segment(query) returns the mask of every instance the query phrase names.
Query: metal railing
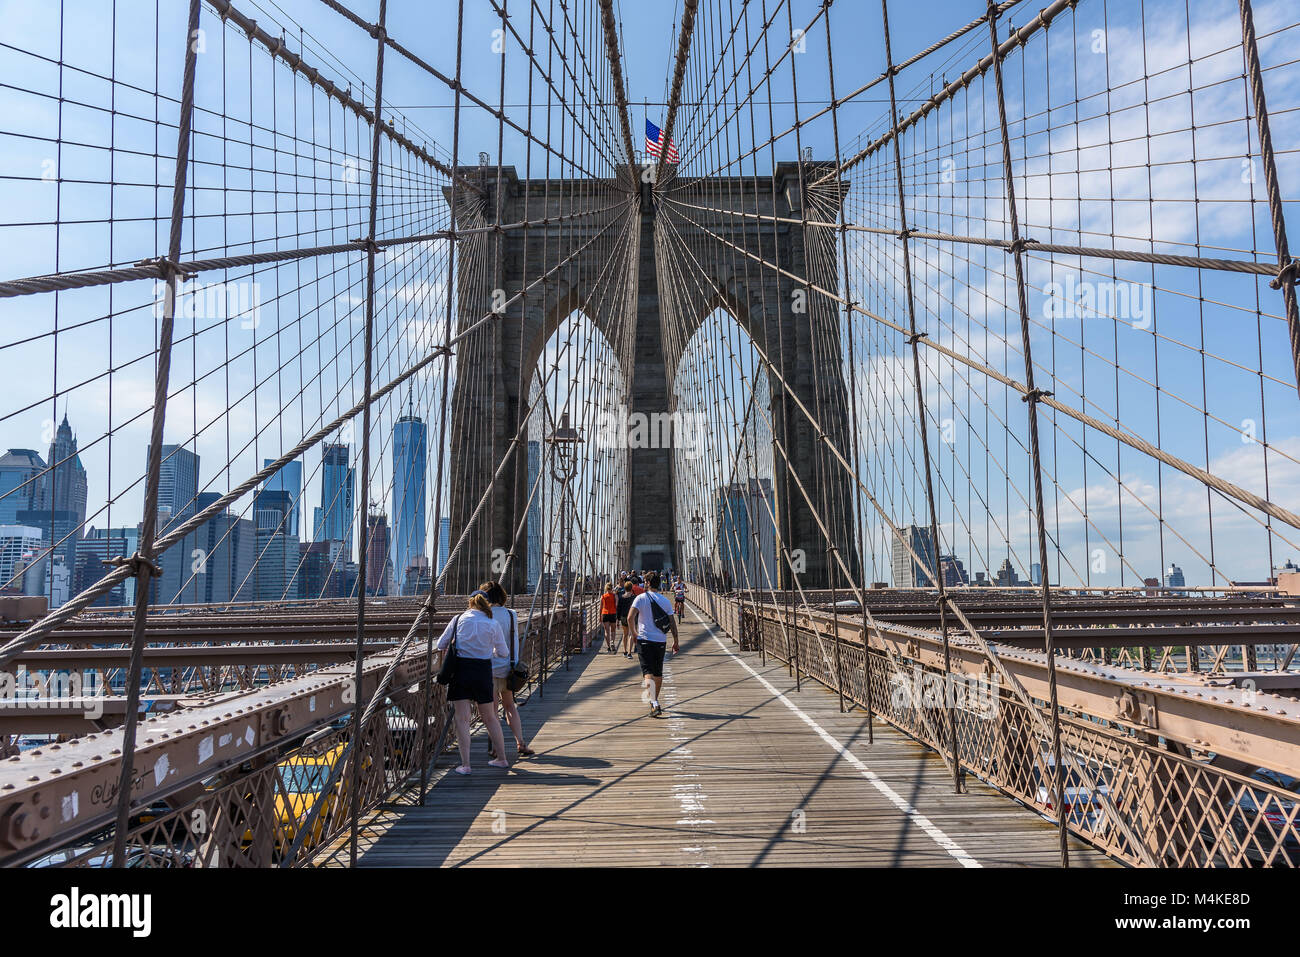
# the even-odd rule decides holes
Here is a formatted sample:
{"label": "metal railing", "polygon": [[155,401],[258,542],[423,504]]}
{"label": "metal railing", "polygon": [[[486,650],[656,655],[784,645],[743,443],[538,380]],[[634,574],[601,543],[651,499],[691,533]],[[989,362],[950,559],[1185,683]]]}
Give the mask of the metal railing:
{"label": "metal railing", "polygon": [[[456,737],[444,686],[425,679],[440,665],[440,652],[427,657],[423,646],[409,652],[416,667],[388,691],[384,704],[363,723],[359,748],[348,748],[351,732],[348,714],[258,753],[220,773],[198,780],[164,798],[153,798],[147,786],[135,793],[130,827],[124,834],[124,867],[295,867],[315,864],[330,847],[348,836],[354,801],[359,814],[367,814],[388,803],[423,804],[429,791],[429,774]],[[543,687],[549,673],[562,666],[590,623],[591,609],[584,606],[538,617],[535,624],[527,623],[519,658],[529,666],[530,684],[521,698]],[[41,866],[100,867],[112,864],[115,833],[109,826],[27,861]],[[261,725],[275,713],[265,710],[249,717]],[[359,774],[352,776],[352,761],[359,761]],[[18,854],[0,863],[13,863]]]}
{"label": "metal railing", "polygon": [[[1300,801],[1295,790],[1294,769],[1257,766],[1216,748],[1214,721],[1203,721],[1201,747],[1177,739],[1188,735],[1160,729],[1158,704],[1143,704],[1126,720],[1097,708],[1074,708],[1066,679],[1059,717],[1063,749],[1074,759],[1062,775],[1066,826],[1069,832],[1125,864],[1162,867],[1300,867]],[[960,768],[1054,822],[1059,806],[1053,793],[1052,749],[1035,727],[1030,706],[971,667],[945,674],[934,656],[922,655],[916,628],[864,628],[861,620],[840,618],[838,631],[831,616],[766,605],[699,589],[694,599],[744,650],[761,650],[946,757],[948,720],[954,723]],[[1223,695],[1218,736],[1234,735],[1228,713],[1231,696]],[[1115,682],[1117,711],[1123,711],[1124,686]],[[1122,676],[1116,670],[1096,676],[1099,683]],[[1045,713],[1048,704],[1034,695],[1032,706]],[[1261,711],[1279,710],[1258,702]]]}

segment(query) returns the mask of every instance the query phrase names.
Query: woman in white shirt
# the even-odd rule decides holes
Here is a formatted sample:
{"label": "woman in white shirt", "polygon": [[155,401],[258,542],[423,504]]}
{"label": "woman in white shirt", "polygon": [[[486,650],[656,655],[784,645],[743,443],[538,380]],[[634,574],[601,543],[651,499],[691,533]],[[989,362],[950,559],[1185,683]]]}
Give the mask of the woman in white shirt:
{"label": "woman in white shirt", "polygon": [[[502,585],[495,580],[480,584],[479,590],[487,596],[491,606],[491,613],[506,635],[509,654],[505,656],[494,656],[492,660],[492,675],[496,702],[500,707],[516,741],[518,757],[530,757],[536,753],[524,743],[522,725],[514,695],[507,682],[507,678],[514,663],[520,659],[521,647],[517,618],[514,611],[505,607],[508,597]],[[494,752],[493,757],[500,756]]]}
{"label": "woman in white shirt", "polygon": [[504,743],[502,731],[495,707],[483,707],[493,703],[492,658],[498,655],[509,655],[505,632],[493,618],[487,594],[477,590],[469,599],[467,610],[451,621],[434,647],[444,652],[455,639],[457,658],[448,691],[448,700],[453,703],[461,765],[455,769],[457,774],[470,775],[470,729],[471,703],[478,703],[481,719],[488,732],[495,758],[489,761],[490,766],[508,768],[509,764],[504,758]]}

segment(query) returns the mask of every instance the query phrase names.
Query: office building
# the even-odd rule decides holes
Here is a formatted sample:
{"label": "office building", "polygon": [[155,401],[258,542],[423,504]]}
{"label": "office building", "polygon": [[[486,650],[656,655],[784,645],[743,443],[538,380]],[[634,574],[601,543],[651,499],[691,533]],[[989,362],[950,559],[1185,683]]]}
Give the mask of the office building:
{"label": "office building", "polygon": [[393,429],[393,477],[392,526],[393,537],[392,567],[397,576],[404,576],[406,569],[414,565],[416,557],[426,557],[425,532],[425,514],[427,455],[427,425],[408,408],[408,413],[399,418]]}
{"label": "office building", "polygon": [[[112,538],[99,534],[93,527],[87,530],[87,535],[77,543],[76,562],[73,571],[72,589],[75,594],[79,594],[97,583],[113,569],[106,563],[118,558],[127,558],[131,553],[126,552],[127,542],[124,538]],[[126,593],[126,579],[93,601],[92,606],[123,606],[127,604]]]}
{"label": "office building", "polygon": [[35,450],[25,449],[10,449],[0,460],[0,526],[16,525],[18,512],[34,510],[33,501],[38,485],[38,476],[46,469],[46,464]]}
{"label": "office building", "polygon": [[314,542],[341,542],[346,557],[351,558],[354,523],[354,498],[355,470],[349,465],[349,445],[341,444],[325,444],[322,454],[321,504],[315,511],[313,537]]}
{"label": "office building", "polygon": [[995,584],[1000,587],[1014,587],[1023,585],[1024,583],[1019,577],[1009,558],[1005,558],[999,567],[995,579]]}
{"label": "office building", "polygon": [[[39,559],[42,550],[43,530],[33,527],[7,524],[0,526],[0,592],[11,594],[45,594],[40,577],[45,563]],[[35,592],[25,590],[29,584],[38,588]]]}
{"label": "office building", "polygon": [[342,546],[341,542],[324,540],[300,544],[300,575],[303,581],[302,594],[305,599],[335,598],[344,597],[346,576],[345,568],[338,562]]}
{"label": "office building", "polygon": [[724,582],[735,588],[761,588],[776,587],[778,576],[776,560],[776,538],[772,512],[775,507],[770,479],[750,479],[743,482],[732,483],[715,493],[715,506],[717,537],[716,544]]}
{"label": "office building", "polygon": [[[277,495],[273,501],[288,503],[283,506],[287,516],[285,530],[288,535],[295,538],[301,538],[300,511],[302,492],[302,461],[296,460],[287,463],[265,481],[263,488],[265,493],[284,493],[284,500]],[[263,467],[269,467],[275,460],[265,458]]]}
{"label": "office building", "polygon": [[[166,510],[173,520],[194,514],[192,510],[198,491],[199,456],[182,446],[164,444],[161,448],[161,461],[159,477],[158,506],[160,512]],[[159,532],[165,531],[165,526],[160,525]]]}
{"label": "office building", "polygon": [[438,561],[435,575],[440,576],[446,567],[452,545],[451,540],[451,525],[449,517],[442,517],[439,521],[439,532]]}
{"label": "office building", "polygon": [[968,584],[968,577],[963,562],[954,555],[940,555],[940,573],[945,585],[949,587],[963,586]]}
{"label": "office building", "polygon": [[260,601],[292,600],[300,597],[302,582],[297,572],[300,553],[298,537],[288,531],[292,506],[291,492],[285,489],[264,488],[256,495],[253,513],[257,545],[253,576],[256,599]]}
{"label": "office building", "polygon": [[[45,535],[45,548],[52,548],[65,565],[69,579],[76,560],[76,544],[81,538],[86,512],[87,486],[86,472],[79,458],[76,439],[65,415],[49,448],[47,469],[36,478],[29,508],[15,510],[15,524],[42,529]],[[55,603],[51,595],[51,608]]]}
{"label": "office building", "polygon": [[[253,520],[240,518],[226,509],[207,520],[197,531],[194,556],[199,562],[196,575],[198,601],[208,603],[222,603],[254,600],[257,596],[252,574],[257,551],[257,535]],[[219,493],[199,493],[196,507],[200,512],[219,499]]]}
{"label": "office building", "polygon": [[368,516],[368,546],[366,550],[366,595],[389,595],[392,587],[392,567],[389,546],[389,535],[388,516],[382,512],[371,511]]}
{"label": "office building", "polygon": [[894,537],[891,541],[891,562],[894,587],[901,588],[932,587],[933,583],[930,576],[914,558],[905,545],[905,541],[917,555],[923,559],[928,567],[932,569],[936,567],[936,550],[930,528],[926,526],[907,525],[898,529],[902,538]]}

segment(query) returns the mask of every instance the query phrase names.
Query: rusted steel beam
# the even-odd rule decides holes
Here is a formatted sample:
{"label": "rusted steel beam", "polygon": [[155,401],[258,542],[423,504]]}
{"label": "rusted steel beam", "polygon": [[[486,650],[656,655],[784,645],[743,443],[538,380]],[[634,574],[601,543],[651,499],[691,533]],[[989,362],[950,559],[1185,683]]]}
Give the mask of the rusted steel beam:
{"label": "rusted steel beam", "polygon": [[[270,664],[329,664],[353,659],[357,648],[353,642],[334,642],[269,643],[261,644],[222,644],[174,647],[145,647],[143,654],[144,664],[152,668],[230,665],[264,666]],[[74,669],[81,670],[124,668],[129,658],[130,648],[46,648],[23,653],[15,662],[32,670]],[[397,642],[369,642],[364,646],[363,655],[370,655],[390,650]]]}
{"label": "rusted steel beam", "polygon": [[[1109,627],[1053,629],[1054,644],[1060,649],[1078,650],[1100,647],[1182,647],[1190,644],[1206,646],[1233,645],[1290,644],[1300,642],[1300,624],[1275,624],[1260,624],[1176,625],[1128,625]],[[1042,648],[1044,641],[1042,627],[1011,630],[978,630],[986,640],[1004,646],[1034,649]]]}
{"label": "rusted steel beam", "polygon": [[[52,698],[0,703],[0,735],[78,735],[87,734],[119,724],[126,712],[127,702],[126,697],[106,697],[81,696],[69,698]],[[141,698],[153,712],[171,711],[180,701],[193,697],[182,695],[145,695]]]}
{"label": "rusted steel beam", "polygon": [[[157,800],[281,746],[352,711],[356,702],[373,693],[393,657],[390,652],[363,658],[361,689],[355,688],[352,663],[336,665],[305,676],[246,691],[214,695],[165,715],[151,716],[139,723],[133,770],[133,803]],[[44,850],[111,824],[117,816],[122,730],[116,729],[31,751],[0,763],[0,865],[18,864]],[[406,688],[425,677],[425,656],[418,650],[400,661],[391,687]]]}

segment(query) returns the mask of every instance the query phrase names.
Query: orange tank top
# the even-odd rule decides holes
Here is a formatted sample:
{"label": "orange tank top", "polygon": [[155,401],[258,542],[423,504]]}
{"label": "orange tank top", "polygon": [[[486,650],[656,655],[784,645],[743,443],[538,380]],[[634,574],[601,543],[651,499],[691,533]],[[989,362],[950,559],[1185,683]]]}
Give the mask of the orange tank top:
{"label": "orange tank top", "polygon": [[602,605],[601,603],[602,614],[615,614],[617,610],[617,598],[612,592],[607,592],[602,594]]}

